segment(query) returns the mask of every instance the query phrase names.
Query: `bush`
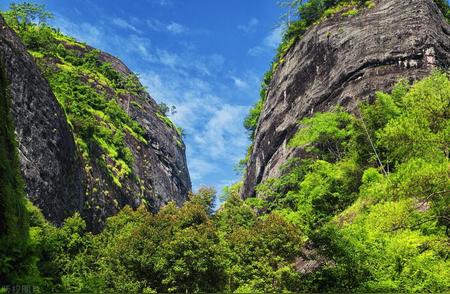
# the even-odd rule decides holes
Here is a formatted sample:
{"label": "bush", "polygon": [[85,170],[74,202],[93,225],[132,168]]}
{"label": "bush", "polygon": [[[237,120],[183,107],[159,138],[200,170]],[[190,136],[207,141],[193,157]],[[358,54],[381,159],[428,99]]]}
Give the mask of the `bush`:
{"label": "bush", "polygon": [[307,277],[303,285],[307,291],[324,291],[401,292],[446,291],[450,274],[444,264],[448,251],[445,247],[449,225],[450,174],[448,168],[448,142],[446,132],[450,117],[450,96],[449,79],[447,74],[436,72],[429,77],[410,86],[401,81],[390,94],[378,93],[375,104],[363,106],[362,117],[357,117],[337,112],[317,114],[300,122],[301,127],[291,143],[292,147],[302,147],[314,154],[314,159],[301,162],[303,167],[290,169],[282,177],[265,182],[257,189],[259,197],[270,200],[267,210],[278,213],[290,222],[296,224],[332,263],[327,264],[319,271]]}

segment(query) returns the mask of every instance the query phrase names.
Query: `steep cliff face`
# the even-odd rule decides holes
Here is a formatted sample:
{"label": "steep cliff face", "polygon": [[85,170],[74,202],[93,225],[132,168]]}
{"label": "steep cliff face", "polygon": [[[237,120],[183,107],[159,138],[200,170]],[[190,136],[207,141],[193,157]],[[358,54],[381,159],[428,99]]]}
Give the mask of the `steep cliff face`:
{"label": "steep cliff face", "polygon": [[[133,169],[140,179],[129,193],[141,195],[141,199],[146,199],[154,212],[169,201],[175,201],[179,206],[186,200],[188,193],[191,189],[191,183],[186,161],[185,148],[181,132],[170,120],[160,113],[159,107],[152,97],[144,90],[137,93],[122,92],[115,97],[125,112],[145,130],[145,138],[147,142],[137,140],[131,136],[126,136],[126,143],[135,157]],[[100,51],[99,57],[100,63],[110,63],[113,69],[123,76],[129,77],[134,75],[123,62],[109,54]],[[127,183],[132,186],[133,182]],[[143,88],[139,82],[139,87]]]}
{"label": "steep cliff face", "polygon": [[0,57],[5,66],[13,104],[12,110],[19,149],[21,169],[25,181],[27,195],[43,212],[48,219],[58,224],[76,211],[80,212],[94,231],[101,228],[106,217],[113,215],[126,205],[137,207],[144,202],[150,210],[156,211],[164,204],[172,200],[180,205],[186,200],[191,184],[186,162],[185,149],[180,132],[167,117],[160,113],[158,106],[145,90],[133,73],[118,59],[65,36],[47,27],[31,27],[19,35],[30,33],[32,41],[23,45],[19,36],[5,24],[0,16]]}
{"label": "steep cliff face", "polygon": [[0,15],[0,54],[1,62],[5,68],[9,94],[12,100],[12,113],[18,145],[21,171],[26,184],[26,192],[29,198],[40,208],[47,217],[56,223],[61,222],[75,211],[79,211],[83,209],[84,196],[82,184],[82,172],[71,131],[64,114],[47,82],[15,33],[7,27],[2,17]]}
{"label": "steep cliff face", "polygon": [[374,2],[375,6],[371,8],[364,8],[355,16],[336,15],[309,29],[288,51],[273,76],[255,134],[253,149],[248,163],[242,193],[243,197],[254,196],[256,186],[266,179],[279,176],[280,166],[289,158],[301,156],[303,150],[287,148],[287,144],[298,129],[297,121],[319,111],[326,111],[338,105],[345,107],[348,111],[353,111],[358,100],[371,100],[376,90],[387,91],[400,79],[416,80],[428,74],[435,68],[447,68],[450,64],[450,27],[433,0],[380,0]]}

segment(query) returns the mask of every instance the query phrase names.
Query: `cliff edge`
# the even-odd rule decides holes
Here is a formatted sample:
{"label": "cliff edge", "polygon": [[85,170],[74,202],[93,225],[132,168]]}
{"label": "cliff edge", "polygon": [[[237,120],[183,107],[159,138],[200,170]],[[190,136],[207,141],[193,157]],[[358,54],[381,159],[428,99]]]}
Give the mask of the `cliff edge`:
{"label": "cliff edge", "polygon": [[280,167],[287,159],[302,156],[302,150],[287,148],[287,144],[298,129],[298,121],[315,113],[329,110],[339,104],[349,111],[353,111],[357,100],[369,101],[374,97],[375,91],[389,91],[396,82],[402,79],[417,80],[427,75],[435,68],[448,68],[450,61],[450,27],[437,6],[432,0],[376,0],[373,7],[360,9],[357,15],[349,16],[335,15],[310,28],[286,53],[273,75],[255,133],[253,148],[247,166],[243,188],[241,192],[244,198],[254,196],[256,186],[263,181],[280,175]]}
{"label": "cliff edge", "polygon": [[100,230],[106,218],[116,213],[127,204],[134,208],[143,204],[155,212],[168,201],[175,201],[179,206],[187,199],[191,186],[181,131],[161,111],[158,105],[140,83],[136,75],[129,70],[125,64],[113,56],[70,38],[45,25],[29,24],[26,28],[15,31],[9,27],[0,15],[0,61],[4,66],[8,87],[12,102],[12,112],[20,160],[20,169],[25,182],[26,193],[29,199],[40,208],[47,219],[58,225],[75,212],[80,212],[94,232]]}

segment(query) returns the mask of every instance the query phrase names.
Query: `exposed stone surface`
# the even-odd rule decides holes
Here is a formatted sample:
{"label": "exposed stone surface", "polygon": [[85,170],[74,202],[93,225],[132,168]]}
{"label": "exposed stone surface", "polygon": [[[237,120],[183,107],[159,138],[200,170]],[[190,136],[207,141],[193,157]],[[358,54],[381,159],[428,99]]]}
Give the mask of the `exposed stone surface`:
{"label": "exposed stone surface", "polygon": [[313,244],[308,242],[302,247],[300,256],[297,257],[294,264],[295,267],[298,272],[304,275],[312,273],[321,267],[326,264],[330,265],[334,265],[333,261],[329,260],[324,256],[320,254]]}
{"label": "exposed stone surface", "polygon": [[[79,210],[92,230],[97,231],[102,227],[106,218],[116,213],[126,204],[137,208],[144,200],[152,210],[156,211],[164,204],[172,200],[181,205],[187,198],[191,185],[185,154],[185,146],[178,131],[157,116],[158,105],[144,90],[137,96],[124,93],[117,94],[111,89],[104,89],[108,99],[116,99],[126,112],[145,129],[146,144],[127,133],[125,140],[134,156],[133,175],[123,180],[120,187],[115,184],[98,161],[92,160],[89,168],[77,150],[71,128],[68,124],[64,112],[58,103],[48,83],[38,68],[33,57],[29,55],[16,34],[8,28],[0,15],[0,57],[6,68],[13,104],[13,114],[19,150],[21,169],[26,185],[27,196],[43,211],[48,220],[60,225],[64,219]],[[127,76],[133,73],[119,60],[106,53],[100,52],[99,59],[104,62],[109,62],[120,74]],[[88,46],[79,47],[72,44],[63,44],[67,48],[78,50],[81,55],[93,49]],[[102,150],[93,148],[91,156],[102,156]]]}
{"label": "exposed stone surface", "polygon": [[6,69],[6,73],[9,84],[9,92],[12,97],[12,110],[20,157],[21,171],[25,181],[27,196],[41,209],[47,218],[58,224],[75,211],[83,209],[84,196],[82,182],[82,170],[79,162],[73,137],[64,113],[60,107],[47,82],[42,76],[33,59],[27,52],[17,35],[7,27],[2,17],[0,15],[0,58]]}
{"label": "exposed stone surface", "polygon": [[351,17],[335,16],[310,29],[288,52],[275,73],[269,88],[264,108],[259,120],[251,156],[248,164],[242,193],[243,197],[254,196],[255,186],[265,179],[279,176],[279,167],[289,158],[301,156],[301,150],[286,148],[287,143],[297,130],[299,120],[319,111],[326,111],[337,105],[341,105],[350,111],[355,110],[355,100],[371,100],[376,90],[389,91],[396,82],[403,78],[414,80],[424,77],[434,68],[447,68],[450,63],[450,27],[435,4],[432,0],[377,0],[374,8],[361,10],[358,15]]}
{"label": "exposed stone surface", "polygon": [[[144,91],[139,96],[120,94],[117,99],[124,110],[146,130],[147,145],[130,136],[126,136],[126,143],[134,155],[135,160],[133,168],[134,173],[139,177],[139,181],[133,178],[126,179],[122,188],[118,189],[113,183],[107,181],[107,176],[100,172],[94,173],[91,178],[95,179],[99,177],[108,185],[102,186],[102,192],[93,198],[103,199],[106,204],[101,205],[101,214],[108,216],[115,213],[126,204],[136,208],[145,199],[153,211],[157,211],[160,207],[170,201],[175,201],[179,206],[186,200],[191,187],[191,183],[185,155],[185,146],[180,135],[174,127],[167,124],[156,114],[160,109],[152,97]],[[125,76],[133,74],[123,62],[109,54],[101,52],[99,57],[101,61],[111,63],[114,69]],[[109,191],[106,197],[102,196],[105,191]],[[93,168],[99,171],[99,166]],[[113,203],[117,199],[118,205]]]}
{"label": "exposed stone surface", "polygon": [[[116,99],[129,116],[140,124],[146,132],[145,137],[149,144],[143,143],[127,133],[126,138],[126,144],[134,156],[133,175],[121,180],[122,187],[118,187],[111,179],[99,163],[95,161],[88,162],[92,169],[86,169],[86,195],[87,199],[84,214],[95,231],[102,227],[106,217],[116,214],[120,209],[126,205],[136,208],[145,201],[152,211],[156,212],[162,206],[170,201],[175,201],[179,206],[186,200],[191,189],[191,184],[185,154],[185,146],[180,135],[174,127],[167,124],[156,115],[159,110],[157,103],[144,90],[138,95],[132,95],[125,93],[116,94],[114,90],[106,88],[101,93],[111,99]],[[126,76],[133,74],[123,62],[108,53],[100,52],[99,56],[100,62],[109,62],[121,75]],[[72,45],[71,50],[78,50],[82,54],[94,49],[88,46],[85,48]],[[99,148],[96,156],[101,156],[102,152]]]}

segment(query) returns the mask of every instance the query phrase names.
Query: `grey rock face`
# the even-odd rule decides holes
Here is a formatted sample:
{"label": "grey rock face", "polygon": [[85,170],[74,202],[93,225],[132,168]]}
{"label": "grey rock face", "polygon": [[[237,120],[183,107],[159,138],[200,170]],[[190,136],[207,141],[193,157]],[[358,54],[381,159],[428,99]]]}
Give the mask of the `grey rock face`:
{"label": "grey rock face", "polygon": [[[141,93],[141,97],[136,97],[129,95],[120,96],[119,101],[126,112],[146,130],[149,143],[147,146],[143,145],[139,146],[134,145],[132,141],[128,140],[128,144],[136,159],[134,169],[141,179],[145,187],[152,193],[146,196],[147,200],[151,202],[153,208],[158,209],[169,201],[175,201],[179,206],[186,200],[191,188],[191,183],[185,153],[185,147],[182,137],[174,127],[167,124],[157,115],[159,108],[156,102],[146,91]],[[105,62],[110,62],[117,71],[126,76],[133,74],[124,63],[118,59],[106,53],[102,52],[100,55],[100,59]]]}
{"label": "grey rock face", "polygon": [[242,193],[243,197],[250,197],[255,195],[255,186],[266,179],[280,176],[279,167],[289,158],[301,156],[302,150],[286,148],[287,143],[297,131],[299,120],[316,112],[325,111],[339,104],[350,111],[355,110],[355,102],[359,100],[371,100],[376,90],[389,91],[396,82],[403,78],[411,80],[419,79],[430,73],[434,68],[447,68],[450,64],[450,27],[435,4],[432,0],[377,0],[374,8],[361,10],[358,15],[351,17],[344,17],[337,15],[310,29],[288,52],[275,73],[269,88],[264,109],[259,120],[251,156],[248,164]]}
{"label": "grey rock face", "polygon": [[28,196],[43,212],[45,216],[56,224],[60,224],[65,218],[82,209],[84,200],[82,172],[79,162],[73,137],[64,114],[46,81],[35,64],[32,57],[28,54],[15,33],[7,27],[2,17],[0,15],[0,58],[6,69],[7,78],[9,82],[9,92],[12,97],[12,110],[19,151],[21,170],[26,186],[26,192]]}
{"label": "grey rock face", "polygon": [[[125,179],[120,187],[115,185],[95,156],[99,157],[103,154],[100,149],[92,151],[93,161],[87,164],[77,149],[71,127],[68,124],[64,112],[54,95],[48,83],[39,70],[32,56],[28,54],[19,37],[8,27],[0,15],[0,58],[6,69],[13,105],[12,109],[20,157],[21,171],[25,181],[27,194],[30,200],[41,209],[47,219],[59,226],[65,218],[77,211],[85,218],[91,231],[100,231],[106,218],[117,213],[125,204],[136,208],[145,200],[151,209],[155,211],[168,202],[175,201],[179,206],[187,199],[191,184],[186,162],[185,149],[181,136],[174,127],[163,121],[157,114],[159,108],[155,101],[144,90],[138,95],[122,94],[116,95],[112,89],[106,89],[105,94],[110,99],[116,99],[125,111],[144,128],[147,145],[127,133],[125,140],[134,156],[133,175]],[[118,59],[102,51],[99,57],[102,62],[109,62],[120,74],[127,76],[133,73]],[[81,48],[74,46],[73,50],[80,50],[81,55],[94,48]]]}
{"label": "grey rock face", "polygon": [[[135,176],[124,179],[121,187],[117,187],[99,165],[91,162],[93,169],[87,173],[87,194],[91,202],[86,209],[85,215],[95,230],[103,225],[105,218],[118,212],[123,206],[128,205],[135,208],[145,201],[154,212],[170,201],[174,201],[181,206],[186,200],[191,189],[191,183],[186,161],[185,146],[180,135],[174,127],[167,124],[157,115],[159,108],[155,101],[147,92],[143,91],[139,95],[121,94],[117,97],[111,96],[110,99],[116,99],[129,116],[143,127],[146,132],[147,145],[127,133],[126,144],[134,156],[133,172]],[[128,76],[133,74],[124,63],[110,54],[100,52],[99,59],[103,62],[109,62],[121,75]]]}

